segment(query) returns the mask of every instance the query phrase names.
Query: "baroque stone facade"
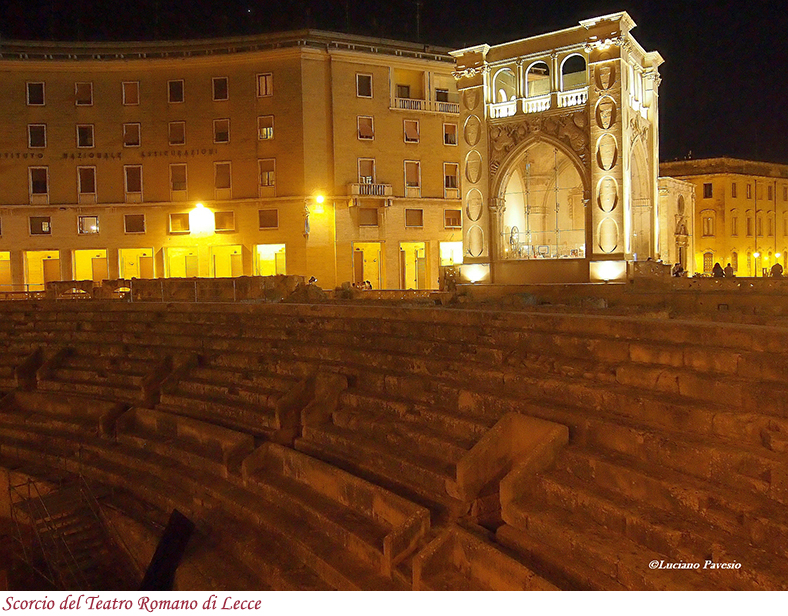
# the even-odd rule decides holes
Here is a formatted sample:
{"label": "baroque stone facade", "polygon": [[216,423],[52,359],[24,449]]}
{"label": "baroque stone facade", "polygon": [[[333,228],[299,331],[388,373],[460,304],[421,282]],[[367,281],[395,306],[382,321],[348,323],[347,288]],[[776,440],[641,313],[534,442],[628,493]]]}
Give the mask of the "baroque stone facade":
{"label": "baroque stone facade", "polygon": [[609,280],[623,278],[626,260],[644,260],[659,254],[657,199],[658,149],[658,97],[660,54],[645,51],[629,33],[636,24],[623,12],[581,22],[574,28],[495,46],[482,45],[454,51],[461,106],[465,259],[465,278],[475,281],[516,282]]}

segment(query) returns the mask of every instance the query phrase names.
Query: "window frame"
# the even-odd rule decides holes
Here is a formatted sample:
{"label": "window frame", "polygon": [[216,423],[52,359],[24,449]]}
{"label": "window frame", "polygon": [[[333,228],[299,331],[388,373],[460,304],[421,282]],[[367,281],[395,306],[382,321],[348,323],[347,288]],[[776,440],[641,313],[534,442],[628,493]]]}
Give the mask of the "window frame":
{"label": "window frame", "polygon": [[[29,197],[40,196],[45,196],[48,198],[50,192],[50,188],[49,171],[48,166],[28,166],[29,188]],[[33,170],[44,170],[46,179],[46,192],[33,192]]]}
{"label": "window frame", "polygon": [[[258,210],[258,230],[275,230],[279,229],[279,208],[263,208]],[[262,226],[262,221],[260,217],[263,212],[274,212],[276,217],[276,226]]]}
{"label": "window frame", "polygon": [[[264,115],[258,116],[257,122],[258,128],[258,141],[264,141],[273,140],[275,137],[275,116],[271,114]],[[261,126],[261,122],[266,118],[270,118],[270,126]],[[270,130],[270,136],[264,136],[264,132]]]}
{"label": "window frame", "polygon": [[[365,98],[370,99],[374,98],[374,82],[372,73],[355,73],[356,91],[356,98]],[[359,77],[369,77],[369,95],[363,94],[360,93],[360,84]]]}
{"label": "window frame", "polygon": [[[462,209],[448,208],[444,208],[444,229],[462,229]],[[448,212],[456,212],[458,217],[458,224],[449,224]]]}
{"label": "window frame", "polygon": [[[76,124],[76,147],[79,149],[91,149],[95,147],[95,126],[92,124]],[[80,145],[80,128],[90,128],[90,145]]]}
{"label": "window frame", "polygon": [[[175,145],[186,145],[186,122],[181,120],[179,121],[172,121],[168,122],[168,144],[172,146]],[[181,125],[183,130],[182,131],[183,138],[182,142],[176,142],[172,140],[172,127],[175,125]]]}
{"label": "window frame", "polygon": [[[188,212],[172,212],[168,214],[168,234],[175,235],[184,235],[190,233],[189,214]],[[177,217],[180,219],[185,220],[185,229],[175,230],[173,228],[173,217]]]}
{"label": "window frame", "polygon": [[[363,141],[374,141],[375,137],[375,131],[374,116],[357,115],[357,139]],[[369,124],[371,132],[371,136],[367,137],[362,136],[361,125],[361,120],[369,120]]]}
{"label": "window frame", "polygon": [[[266,158],[264,159],[258,159],[258,185],[260,189],[267,189],[276,188],[276,158]],[[269,161],[272,163],[272,170],[264,172],[267,173],[273,174],[273,182],[268,184],[262,184],[263,174],[263,163]]]}
{"label": "window frame", "polygon": [[[125,213],[123,218],[124,226],[124,234],[133,235],[144,235],[147,231],[147,224],[146,217],[145,213],[134,213],[136,214]],[[127,224],[128,218],[133,216],[142,218],[142,231],[130,231]]]}
{"label": "window frame", "polygon": [[[93,82],[75,82],[75,106],[85,107],[94,106],[94,93]],[[80,102],[79,95],[79,86],[84,85],[88,86],[89,90],[89,102]]]}
{"label": "window frame", "polygon": [[[143,190],[143,170],[142,165],[138,164],[134,165],[123,165],[124,191],[124,196],[134,195],[138,195],[142,196]],[[140,191],[130,191],[128,184],[128,169],[139,169],[139,177]]]}
{"label": "window frame", "polygon": [[[212,99],[214,102],[229,101],[229,78],[225,76],[223,77],[212,77]],[[221,82],[223,80],[225,84],[225,98],[218,98],[216,95],[216,86],[217,82]]]}
{"label": "window frame", "polygon": [[[404,213],[404,224],[406,228],[424,228],[424,208],[405,208]],[[420,224],[408,224],[408,212],[419,212],[421,221]]]}
{"label": "window frame", "polygon": [[[228,118],[213,119],[213,143],[218,144],[229,144],[231,139],[230,130],[230,119]],[[227,133],[226,140],[222,141],[218,141],[217,127],[217,123],[226,121],[227,129]]]}
{"label": "window frame", "polygon": [[[127,123],[122,123],[122,130],[123,146],[124,148],[131,147],[141,147],[141,123],[137,122],[131,122]],[[137,138],[137,144],[130,144],[126,142],[126,127],[130,127],[132,126],[136,126]]]}
{"label": "window frame", "polygon": [[[47,147],[47,124],[43,123],[32,123],[27,125],[28,139],[28,149],[43,149]],[[31,129],[35,127],[36,128],[43,128],[43,145],[32,145],[32,134]]]}
{"label": "window frame", "polygon": [[[40,107],[46,105],[46,82],[26,82],[26,100],[27,106],[33,106]],[[34,85],[41,85],[42,97],[41,96],[42,103],[34,103],[30,102],[30,86]]]}
{"label": "window frame", "polygon": [[[449,146],[454,147],[458,146],[458,134],[459,128],[457,123],[445,122],[447,123],[443,123],[443,142],[444,146]],[[446,126],[452,126],[454,129],[454,143],[448,143],[446,140],[448,134],[446,131]]]}
{"label": "window frame", "polygon": [[[459,190],[459,185],[460,181],[459,174],[460,174],[459,163],[451,162],[443,162],[443,177],[444,191],[451,190]],[[456,172],[453,176],[447,175],[447,168],[449,168],[453,166]],[[447,179],[450,177],[454,177],[454,186],[447,186]]]}
{"label": "window frame", "polygon": [[[404,180],[404,184],[406,191],[409,189],[421,189],[421,166],[419,160],[404,160],[403,163]],[[415,165],[418,173],[418,177],[417,184],[411,185],[408,184],[408,165]]]}
{"label": "window frame", "polygon": [[[169,187],[171,193],[176,192],[188,192],[188,167],[186,163],[169,163]],[[183,167],[184,171],[184,188],[180,189],[174,187],[173,176],[173,170],[177,167]]]}
{"label": "window frame", "polygon": [[[214,191],[227,190],[232,191],[232,165],[231,161],[214,161]],[[217,185],[218,176],[218,172],[219,168],[226,166],[228,169],[228,174],[229,186],[221,187]]]}
{"label": "window frame", "polygon": [[[185,102],[185,79],[176,79],[174,80],[167,80],[167,100],[168,104],[181,104]],[[175,84],[180,82],[181,86],[181,96],[180,100],[173,100],[172,84]]]}
{"label": "window frame", "polygon": [[[122,106],[139,106],[140,102],[140,81],[123,81],[121,85],[122,91]],[[127,99],[127,95],[126,86],[134,85],[136,90],[136,102],[129,102]]]}
{"label": "window frame", "polygon": [[[376,184],[376,159],[368,157],[359,157],[357,160],[357,176],[359,184]],[[361,167],[363,162],[371,162],[372,167],[372,171],[371,182],[365,182],[363,178],[368,178],[371,176],[362,175],[362,171]]]}
{"label": "window frame", "polygon": [[[273,96],[273,72],[266,72],[256,74],[256,86],[257,98],[265,98]],[[261,79],[267,77],[270,79],[263,79],[261,82]],[[265,87],[261,87],[261,84],[265,84]]]}
{"label": "window frame", "polygon": [[[91,214],[83,215],[81,214],[77,216],[77,235],[99,235],[100,231],[99,216],[97,215],[89,215]],[[95,231],[89,230],[85,230],[83,223],[84,219],[95,219]]]}
{"label": "window frame", "polygon": [[713,184],[710,182],[704,182],[702,187],[703,195],[703,199],[709,199],[713,198]]}
{"label": "window frame", "polygon": [[[357,222],[359,227],[375,228],[380,227],[380,213],[379,208],[375,207],[358,207],[358,215]],[[375,211],[375,223],[373,224],[365,222],[362,222],[361,215],[362,217],[362,211],[365,212]]]}
{"label": "window frame", "polygon": [[[237,232],[236,215],[234,210],[224,210],[220,211],[216,211],[214,214],[215,224],[215,233],[232,233]],[[221,228],[218,223],[220,215],[227,215],[227,214],[231,215],[232,219],[232,226],[225,228]]]}
{"label": "window frame", "polygon": [[[404,143],[409,144],[416,144],[420,143],[420,124],[419,120],[409,119],[403,119],[403,139]],[[407,128],[409,122],[415,124],[416,136],[415,140],[408,138],[408,130]]]}
{"label": "window frame", "polygon": [[[81,165],[76,167],[77,177],[77,190],[78,198],[85,196],[90,196],[95,198],[97,195],[97,173],[96,166],[92,165]],[[83,184],[82,171],[86,171],[88,170],[92,171],[92,177],[93,191],[83,191]]]}
{"label": "window frame", "polygon": [[[52,225],[51,216],[29,216],[28,230],[30,236],[45,235],[52,235]],[[43,230],[43,221],[46,221],[47,230],[40,233],[35,233],[33,230],[33,219],[37,220],[41,219],[42,223],[41,227]]]}

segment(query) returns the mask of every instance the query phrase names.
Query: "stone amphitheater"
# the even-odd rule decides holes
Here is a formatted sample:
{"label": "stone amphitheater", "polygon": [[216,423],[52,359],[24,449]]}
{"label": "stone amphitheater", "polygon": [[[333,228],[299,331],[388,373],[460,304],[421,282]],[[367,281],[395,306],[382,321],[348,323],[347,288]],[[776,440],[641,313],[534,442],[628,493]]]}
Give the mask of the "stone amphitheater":
{"label": "stone amphitheater", "polygon": [[72,526],[87,535],[68,496],[69,478],[82,477],[93,485],[101,513],[132,565],[125,574],[109,575],[106,563],[118,555],[94,547],[82,565],[82,586],[111,590],[136,588],[173,508],[192,519],[196,529],[175,577],[176,589],[404,590],[669,589],[788,589],[788,387],[788,327],[667,317],[663,314],[581,314],[581,309],[496,309],[486,304],[383,306],[373,302],[271,303],[133,303],[93,300],[1,302],[0,457],[7,483],[6,516],[26,509],[17,487],[34,485],[52,518],[62,514],[61,532]]}

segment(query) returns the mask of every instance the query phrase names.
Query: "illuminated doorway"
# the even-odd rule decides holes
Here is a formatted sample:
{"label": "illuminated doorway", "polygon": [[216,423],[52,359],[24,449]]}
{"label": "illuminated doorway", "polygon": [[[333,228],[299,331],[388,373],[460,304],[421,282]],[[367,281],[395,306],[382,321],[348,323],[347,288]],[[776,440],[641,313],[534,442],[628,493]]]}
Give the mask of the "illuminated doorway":
{"label": "illuminated doorway", "polygon": [[10,251],[0,251],[0,291],[8,291],[12,290],[12,283],[10,261]]}
{"label": "illuminated doorway", "polygon": [[382,251],[380,242],[369,242],[367,243],[353,243],[353,283],[360,283],[369,281],[373,289],[382,289]]}
{"label": "illuminated doorway", "polygon": [[108,268],[107,251],[103,249],[96,250],[74,250],[74,280],[90,280],[97,282],[108,279]]}
{"label": "illuminated doorway", "polygon": [[56,281],[60,280],[60,270],[59,251],[25,251],[25,266],[26,274],[25,278],[29,291],[43,291],[47,282]]}
{"label": "illuminated doorway", "polygon": [[172,278],[191,278],[199,276],[199,261],[197,248],[166,248],[167,277]]}
{"label": "illuminated doorway", "polygon": [[242,245],[230,245],[228,246],[215,246],[211,247],[211,255],[214,277],[239,277],[243,275]]}
{"label": "illuminated doorway", "polygon": [[124,279],[138,278],[139,279],[150,279],[154,278],[153,251],[150,247],[141,249],[129,248],[131,249],[120,249],[119,254],[120,276]]}
{"label": "illuminated doorway", "polygon": [[256,246],[256,256],[255,263],[256,275],[263,276],[286,275],[286,248],[285,244],[265,244]]}
{"label": "illuminated doorway", "polygon": [[401,242],[400,247],[401,288],[406,289],[427,289],[427,269],[426,248],[424,242]]}

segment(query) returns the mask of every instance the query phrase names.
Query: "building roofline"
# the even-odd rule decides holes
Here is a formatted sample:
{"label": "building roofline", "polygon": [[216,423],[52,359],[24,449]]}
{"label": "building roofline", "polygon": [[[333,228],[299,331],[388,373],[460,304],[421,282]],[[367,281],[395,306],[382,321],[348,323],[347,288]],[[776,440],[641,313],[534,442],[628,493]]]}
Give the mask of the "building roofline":
{"label": "building roofline", "polygon": [[0,41],[0,60],[116,60],[193,57],[264,51],[292,47],[305,47],[346,50],[452,62],[449,48],[420,43],[310,29],[222,38],[150,41],[122,41],[104,42],[30,41],[10,40]]}
{"label": "building roofline", "polygon": [[729,157],[716,157],[716,158],[667,161],[660,163],[660,173],[667,175],[692,176],[725,173],[730,173],[744,175],[757,175],[781,178],[788,178],[788,164],[748,160]]}

